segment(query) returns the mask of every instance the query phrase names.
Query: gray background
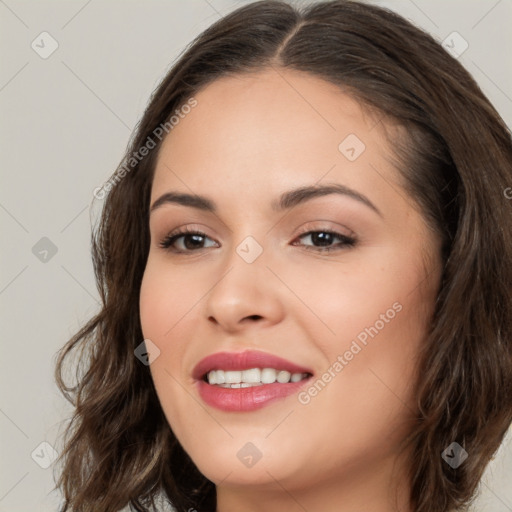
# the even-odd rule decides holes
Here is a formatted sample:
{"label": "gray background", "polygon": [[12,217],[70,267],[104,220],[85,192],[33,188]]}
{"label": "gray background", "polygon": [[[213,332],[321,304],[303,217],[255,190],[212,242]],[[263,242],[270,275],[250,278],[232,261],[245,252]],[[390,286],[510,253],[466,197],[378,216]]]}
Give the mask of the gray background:
{"label": "gray background", "polygon": [[[92,202],[92,191],[106,180],[119,162],[134,127],[153,88],[186,45],[207,26],[237,6],[248,3],[230,0],[156,1],[29,1],[0,0],[0,43],[1,61],[0,82],[2,178],[0,193],[0,219],[3,235],[0,286],[0,310],[2,314],[2,356],[0,362],[0,512],[56,511],[60,496],[53,491],[53,465],[44,470],[40,465],[51,464],[51,451],[44,441],[59,451],[59,435],[71,410],[53,383],[54,356],[59,348],[99,308],[89,250],[90,230],[103,201]],[[510,60],[512,0],[464,1],[391,0],[374,2],[392,8],[442,40],[456,30],[470,45],[460,58],[508,124],[512,126],[512,76]],[[512,476],[512,445],[510,434],[486,473],[474,511],[512,512],[512,490],[509,484]],[[45,60],[30,46],[35,39],[39,53],[51,49],[49,36],[37,37],[46,30],[60,46]]]}

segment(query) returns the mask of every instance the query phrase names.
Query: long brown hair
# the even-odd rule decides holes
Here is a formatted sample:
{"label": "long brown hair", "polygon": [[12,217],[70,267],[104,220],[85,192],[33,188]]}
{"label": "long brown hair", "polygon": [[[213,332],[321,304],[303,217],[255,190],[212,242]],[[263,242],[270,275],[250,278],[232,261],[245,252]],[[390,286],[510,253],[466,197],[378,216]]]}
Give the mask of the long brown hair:
{"label": "long brown hair", "polygon": [[[159,491],[179,510],[215,511],[215,485],[203,477],[172,434],[159,403],[148,368],[134,356],[134,350],[143,340],[139,317],[139,291],[149,249],[148,207],[154,167],[161,141],[153,136],[155,129],[168,123],[171,115],[208,84],[223,76],[252,72],[270,67],[303,71],[332,82],[369,108],[404,128],[406,136],[393,141],[394,154],[408,193],[444,240],[442,280],[429,333],[422,349],[416,388],[418,412],[417,423],[407,442],[411,450],[410,469],[411,501],[416,512],[448,512],[467,503],[512,420],[512,206],[504,191],[512,185],[512,141],[507,127],[466,70],[431,37],[401,17],[385,9],[353,1],[337,0],[299,8],[277,1],[256,2],[232,12],[203,32],[188,48],[154,92],[124,158],[110,183],[100,222],[92,237],[92,250],[102,309],[61,349],[56,366],[56,381],[75,408],[61,456],[62,471],[58,483],[65,500],[63,511],[116,511],[128,505],[139,511],[150,510]],[[453,441],[459,443],[470,456],[455,470],[440,455]],[[74,385],[64,384],[63,369],[71,354],[80,354]],[[127,168],[131,157],[152,137],[157,146],[146,156]]]}

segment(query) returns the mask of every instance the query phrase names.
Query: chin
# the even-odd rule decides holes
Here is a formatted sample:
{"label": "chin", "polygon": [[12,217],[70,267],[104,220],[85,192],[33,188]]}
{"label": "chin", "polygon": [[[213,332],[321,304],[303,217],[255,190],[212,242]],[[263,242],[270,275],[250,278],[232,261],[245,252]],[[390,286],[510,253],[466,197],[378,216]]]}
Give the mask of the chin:
{"label": "chin", "polygon": [[[260,485],[275,484],[276,480],[286,480],[292,477],[299,477],[300,469],[307,467],[307,460],[300,461],[296,448],[292,449],[281,448],[265,439],[265,436],[255,437],[245,436],[243,441],[240,437],[226,439],[224,443],[204,441],[200,446],[196,444],[194,447],[183,446],[201,473],[208,479],[216,484],[221,483],[235,485]],[[249,442],[245,439],[255,439]]]}

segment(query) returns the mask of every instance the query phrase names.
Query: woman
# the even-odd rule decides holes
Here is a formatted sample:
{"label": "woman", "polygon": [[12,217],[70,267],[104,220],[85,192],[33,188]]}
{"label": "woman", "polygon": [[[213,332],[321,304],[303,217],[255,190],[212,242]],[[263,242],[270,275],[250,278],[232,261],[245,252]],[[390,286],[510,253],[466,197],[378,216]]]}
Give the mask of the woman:
{"label": "woman", "polygon": [[[471,499],[483,472],[512,421],[512,210],[504,192],[512,181],[512,141],[504,123],[465,69],[429,36],[399,16],[378,7],[342,0],[296,9],[282,2],[256,2],[229,14],[198,37],[154,92],[120,168],[95,195],[107,198],[92,246],[103,308],[62,350],[55,374],[60,387],[76,407],[65,449],[60,484],[66,501],[63,510],[151,510],[160,491],[178,511],[282,510],[446,512],[459,509]],[[66,358],[81,348],[83,370],[75,386],[67,386],[61,377]]]}

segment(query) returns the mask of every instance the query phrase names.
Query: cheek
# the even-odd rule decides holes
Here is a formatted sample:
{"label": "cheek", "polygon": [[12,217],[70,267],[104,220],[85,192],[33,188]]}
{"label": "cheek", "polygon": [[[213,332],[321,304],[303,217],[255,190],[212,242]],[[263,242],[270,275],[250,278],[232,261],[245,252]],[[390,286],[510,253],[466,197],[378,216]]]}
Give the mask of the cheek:
{"label": "cheek", "polygon": [[318,261],[311,264],[308,272],[292,266],[281,269],[282,280],[302,299],[301,303],[290,298],[290,306],[295,310],[294,319],[309,331],[324,353],[332,356],[348,349],[352,340],[357,339],[363,342],[379,337],[380,345],[384,346],[384,339],[393,338],[393,344],[386,344],[386,349],[392,349],[402,344],[409,344],[426,330],[428,318],[435,302],[436,287],[435,283],[428,289],[418,286],[427,274],[419,260],[417,250],[382,246],[351,253],[345,260],[334,262]]}
{"label": "cheek", "polygon": [[173,266],[159,261],[159,259],[150,255],[142,281],[141,286],[139,306],[142,329],[146,338],[163,341],[170,338],[172,332],[178,324],[183,319],[189,314],[201,296],[202,287],[198,279],[192,279],[184,272],[174,269]]}
{"label": "cheek", "polygon": [[190,385],[188,376],[183,369],[183,362],[191,332],[198,326],[194,314],[194,308],[207,289],[200,279],[193,279],[185,272],[176,271],[170,264],[149,257],[141,285],[139,305],[141,326],[144,338],[152,341],[160,351],[159,355],[149,367],[161,405],[169,423],[179,439],[183,430],[180,411],[189,411],[191,418],[196,412],[197,404],[188,393],[183,392],[184,386]]}
{"label": "cheek", "polygon": [[[318,410],[328,409],[337,404],[341,422],[346,411],[353,411],[358,418],[365,418],[367,427],[382,428],[394,415],[401,421],[407,413],[404,404],[412,408],[414,403],[413,386],[418,353],[427,333],[437,291],[438,274],[433,271],[432,278],[424,281],[426,271],[418,260],[418,254],[389,248],[359,261],[345,270],[319,265],[317,270],[296,281],[297,294],[307,298],[317,316],[307,315],[300,319],[303,329],[307,329],[324,356],[326,372],[320,375],[319,392],[312,390],[312,396],[304,396],[304,401],[318,397]],[[384,423],[380,423],[382,418],[389,418]],[[361,423],[353,422],[354,428]]]}
{"label": "cheek", "polygon": [[179,346],[170,347],[173,331],[173,324],[177,321],[174,312],[181,306],[174,293],[169,293],[170,287],[176,283],[170,283],[164,273],[158,271],[152,265],[148,264],[141,284],[140,301],[139,305],[141,326],[144,338],[152,341],[158,348],[160,352],[158,357],[151,363],[150,370],[154,385],[163,411],[171,428],[176,427],[170,422],[177,417],[178,412],[187,408],[190,404],[182,403],[183,397],[176,379],[178,366],[174,367],[174,362],[181,359]]}

